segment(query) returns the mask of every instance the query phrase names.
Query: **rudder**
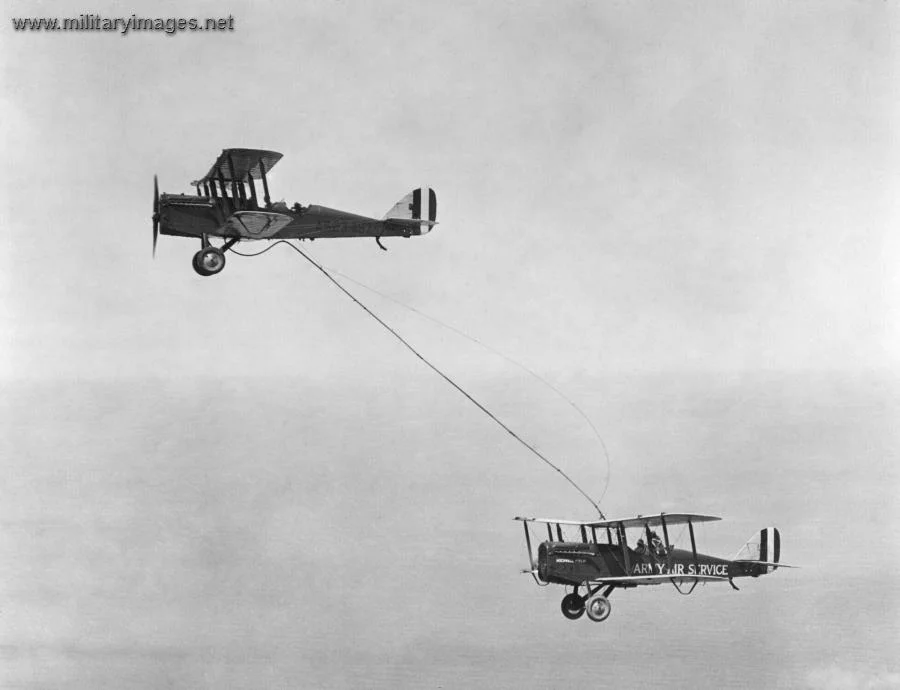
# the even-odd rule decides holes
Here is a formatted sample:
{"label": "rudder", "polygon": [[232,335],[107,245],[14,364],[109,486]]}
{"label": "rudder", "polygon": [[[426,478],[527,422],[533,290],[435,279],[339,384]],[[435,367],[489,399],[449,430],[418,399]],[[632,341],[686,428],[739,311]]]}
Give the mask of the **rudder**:
{"label": "rudder", "polygon": [[780,559],[780,534],[777,528],[772,527],[761,530],[760,535],[760,560],[774,563],[778,563]]}
{"label": "rudder", "polygon": [[435,191],[429,187],[422,187],[413,190],[396,203],[384,216],[384,220],[419,221],[420,234],[424,234],[430,231],[436,220],[437,203]]}
{"label": "rudder", "polygon": [[778,529],[774,527],[769,527],[761,530],[741,548],[736,556],[735,560],[755,561],[765,564],[765,573],[773,572],[780,562],[780,534]]}

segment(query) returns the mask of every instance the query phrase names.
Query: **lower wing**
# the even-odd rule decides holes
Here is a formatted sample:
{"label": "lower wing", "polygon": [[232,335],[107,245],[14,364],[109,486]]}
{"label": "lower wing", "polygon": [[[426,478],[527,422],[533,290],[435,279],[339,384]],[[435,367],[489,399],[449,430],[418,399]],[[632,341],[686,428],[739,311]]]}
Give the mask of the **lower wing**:
{"label": "lower wing", "polygon": [[720,581],[727,582],[730,578],[721,576],[677,574],[661,574],[657,575],[622,576],[616,577],[602,577],[591,581],[592,583],[627,584],[660,584],[673,581],[682,582],[707,581]]}

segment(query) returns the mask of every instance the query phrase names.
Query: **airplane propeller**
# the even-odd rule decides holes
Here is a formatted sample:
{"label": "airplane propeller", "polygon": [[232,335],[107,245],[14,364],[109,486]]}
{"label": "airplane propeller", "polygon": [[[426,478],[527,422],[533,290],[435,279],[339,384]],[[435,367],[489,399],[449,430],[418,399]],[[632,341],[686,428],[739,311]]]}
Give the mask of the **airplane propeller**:
{"label": "airplane propeller", "polygon": [[155,259],[155,254],[158,236],[159,220],[159,197],[157,176],[154,174],[154,188],[153,211],[152,222],[153,220],[153,256]]}

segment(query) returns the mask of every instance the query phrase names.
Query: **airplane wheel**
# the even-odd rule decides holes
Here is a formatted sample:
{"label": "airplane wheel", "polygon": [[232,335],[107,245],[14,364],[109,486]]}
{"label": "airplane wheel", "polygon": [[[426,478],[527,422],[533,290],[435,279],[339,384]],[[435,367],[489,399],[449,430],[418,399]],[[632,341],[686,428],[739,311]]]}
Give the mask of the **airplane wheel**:
{"label": "airplane wheel", "polygon": [[571,620],[575,620],[581,617],[585,612],[585,606],[584,599],[575,593],[570,593],[563,598],[561,604],[561,609],[564,616]]}
{"label": "airplane wheel", "polygon": [[210,276],[218,273],[225,267],[225,255],[221,250],[215,247],[206,247],[195,254],[193,261],[194,268],[197,273],[203,276]]}
{"label": "airplane wheel", "polygon": [[611,612],[611,605],[608,599],[601,595],[593,597],[587,601],[585,607],[589,618],[595,622],[601,622],[607,618]]}
{"label": "airplane wheel", "polygon": [[193,256],[192,261],[192,265],[196,273],[202,276],[206,276],[211,275],[198,263],[200,253],[198,252]]}

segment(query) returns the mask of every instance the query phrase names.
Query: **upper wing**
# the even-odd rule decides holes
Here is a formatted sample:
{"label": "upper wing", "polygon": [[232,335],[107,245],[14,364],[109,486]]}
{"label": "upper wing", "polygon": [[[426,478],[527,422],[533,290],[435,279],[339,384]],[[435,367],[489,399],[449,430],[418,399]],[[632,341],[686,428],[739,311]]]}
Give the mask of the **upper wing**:
{"label": "upper wing", "polygon": [[248,178],[261,179],[263,173],[267,174],[282,157],[281,153],[273,151],[253,149],[236,148],[223,150],[206,175],[190,184],[194,185],[214,180],[234,181],[240,183],[247,182]]}
{"label": "upper wing", "polygon": [[595,521],[579,521],[538,518],[516,517],[515,519],[520,521],[591,527],[614,527],[621,524],[624,528],[649,526],[653,527],[661,525],[664,520],[667,526],[679,524],[707,522],[721,520],[721,517],[701,514],[679,513],[661,513],[652,515],[620,519]]}

